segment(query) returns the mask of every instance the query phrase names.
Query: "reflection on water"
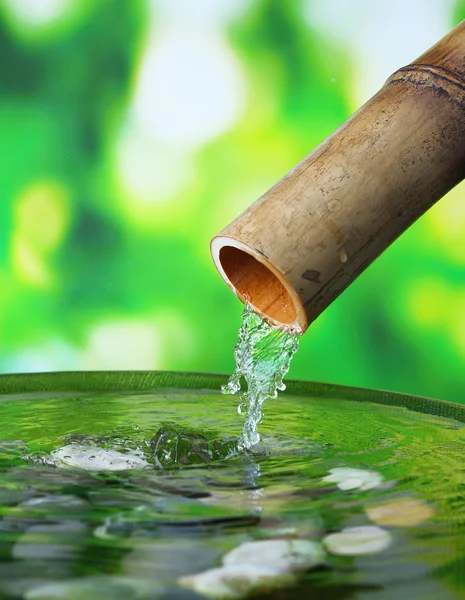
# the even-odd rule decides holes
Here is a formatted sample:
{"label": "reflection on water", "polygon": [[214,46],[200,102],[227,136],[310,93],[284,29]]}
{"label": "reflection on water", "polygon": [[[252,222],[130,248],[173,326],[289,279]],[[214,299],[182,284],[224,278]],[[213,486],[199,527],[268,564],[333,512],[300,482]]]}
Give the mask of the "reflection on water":
{"label": "reflection on water", "polygon": [[465,509],[462,499],[465,430],[461,423],[378,404],[285,395],[285,400],[269,399],[260,444],[241,454],[234,451],[239,429],[229,398],[212,392],[164,392],[60,396],[1,400],[0,481],[0,597],[36,600],[55,598],[239,598],[266,592],[265,597],[288,598],[322,597],[331,599],[462,598]]}

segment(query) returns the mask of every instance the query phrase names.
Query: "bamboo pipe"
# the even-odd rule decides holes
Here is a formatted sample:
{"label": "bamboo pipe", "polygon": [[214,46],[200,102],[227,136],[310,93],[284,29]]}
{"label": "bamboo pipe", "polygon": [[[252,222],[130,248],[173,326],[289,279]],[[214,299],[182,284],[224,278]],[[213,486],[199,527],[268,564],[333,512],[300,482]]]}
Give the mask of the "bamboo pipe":
{"label": "bamboo pipe", "polygon": [[274,325],[286,325],[304,331],[343,290],[406,229],[438,200],[465,177],[465,20],[416,61],[396,71],[387,81],[383,88],[327,139],[212,240],[211,249],[214,262],[226,283],[243,302],[248,301],[256,312]]}

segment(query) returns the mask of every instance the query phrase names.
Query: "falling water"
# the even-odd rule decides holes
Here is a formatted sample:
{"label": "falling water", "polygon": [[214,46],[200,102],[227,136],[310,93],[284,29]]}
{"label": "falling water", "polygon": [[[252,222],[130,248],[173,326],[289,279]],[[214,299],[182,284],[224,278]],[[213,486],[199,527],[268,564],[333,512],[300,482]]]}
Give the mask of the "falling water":
{"label": "falling water", "polygon": [[292,358],[298,349],[300,333],[288,328],[281,329],[272,327],[265,322],[246,305],[242,317],[242,322],[234,352],[236,368],[228,383],[222,389],[223,394],[234,394],[241,390],[241,381],[245,379],[246,389],[241,393],[238,409],[239,414],[246,414],[246,419],[242,433],[238,441],[238,449],[247,449],[258,443],[261,438],[256,428],[262,419],[261,407],[266,398],[275,398],[280,390],[285,390],[283,379],[289,369]]}

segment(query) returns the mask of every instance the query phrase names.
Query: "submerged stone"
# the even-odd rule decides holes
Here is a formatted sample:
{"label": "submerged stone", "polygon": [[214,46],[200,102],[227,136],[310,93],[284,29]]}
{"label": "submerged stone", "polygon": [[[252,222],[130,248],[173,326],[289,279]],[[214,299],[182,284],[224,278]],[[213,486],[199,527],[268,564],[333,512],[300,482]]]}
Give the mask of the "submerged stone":
{"label": "submerged stone", "polygon": [[79,514],[88,510],[91,508],[88,502],[84,499],[73,495],[67,494],[59,495],[54,493],[49,495],[41,496],[30,498],[18,505],[24,512],[34,514],[38,513],[52,516],[57,513]]}
{"label": "submerged stone", "polygon": [[92,576],[83,578],[67,580],[34,588],[25,593],[25,600],[121,600],[155,600],[163,597],[163,588],[152,582],[146,582],[118,576]]}
{"label": "submerged stone", "polygon": [[182,577],[179,581],[181,586],[189,588],[202,595],[217,600],[236,600],[260,593],[265,593],[270,590],[291,585],[295,582],[295,575],[281,571],[277,568],[271,566],[239,564],[241,565],[231,565],[209,570],[199,574]]}
{"label": "submerged stone", "polygon": [[144,457],[142,451],[133,450],[129,452],[123,452],[116,450],[97,447],[86,444],[81,445],[73,443],[51,452],[50,459],[55,466],[63,468],[72,467],[90,471],[116,471],[138,469],[144,469],[150,466]]}
{"label": "submerged stone", "polygon": [[117,487],[107,487],[89,491],[87,494],[88,499],[92,506],[119,507],[137,507],[152,503],[156,500],[156,497],[151,494],[144,491],[138,491],[131,489],[121,489]]}
{"label": "submerged stone", "polygon": [[296,582],[298,574],[325,563],[325,553],[320,543],[303,540],[264,540],[243,543],[223,557],[223,567],[184,577],[180,579],[180,584],[208,597],[224,600],[231,600],[243,598],[275,588],[286,587]]}
{"label": "submerged stone", "polygon": [[428,504],[421,500],[413,498],[399,498],[366,506],[365,511],[370,520],[380,525],[403,527],[411,527],[420,525],[433,517],[435,513],[434,509]]}
{"label": "submerged stone", "polygon": [[26,592],[30,589],[42,586],[72,576],[73,566],[70,562],[66,561],[51,560],[43,560],[37,557],[29,560],[15,560],[6,562],[0,562],[0,598],[5,599],[11,599],[23,598]]}
{"label": "submerged stone", "polygon": [[322,540],[328,552],[337,555],[343,555],[354,556],[378,553],[388,548],[392,541],[392,538],[389,532],[379,527],[373,526],[362,526],[343,529],[341,532],[328,535]]}
{"label": "submerged stone", "polygon": [[323,478],[323,481],[330,483],[335,483],[339,489],[346,491],[356,489],[363,491],[369,490],[378,487],[383,481],[382,475],[377,472],[367,470],[345,467],[344,467],[330,469],[330,474]]}
{"label": "submerged stone", "polygon": [[56,560],[61,561],[74,558],[77,554],[83,544],[87,534],[87,526],[83,523],[76,521],[64,521],[59,523],[51,524],[31,525],[23,535],[21,535],[13,547],[12,554],[15,559],[36,559],[52,561]]}
{"label": "submerged stone", "polygon": [[194,499],[175,497],[168,497],[148,506],[141,506],[128,511],[115,514],[108,518],[94,530],[94,535],[101,538],[159,537],[161,532],[167,535],[179,535],[188,531],[206,535],[210,532],[216,534],[223,530],[255,526],[261,521],[257,515],[243,514],[231,514],[231,512],[206,506]]}
{"label": "submerged stone", "polygon": [[129,576],[141,579],[159,581],[176,581],[179,577],[192,572],[210,568],[217,563],[220,555],[220,550],[212,545],[210,541],[191,539],[188,544],[181,540],[174,540],[164,539],[164,540],[140,543],[123,558],[121,567],[123,572]]}
{"label": "submerged stone", "polygon": [[308,570],[324,563],[325,559],[325,551],[320,543],[306,540],[264,540],[244,543],[230,552],[224,557],[223,562],[225,566],[245,564],[254,565],[262,565],[272,567],[284,572],[300,572]]}
{"label": "submerged stone", "polygon": [[0,489],[0,506],[13,506],[18,504],[24,501],[31,496],[32,492],[26,489]]}

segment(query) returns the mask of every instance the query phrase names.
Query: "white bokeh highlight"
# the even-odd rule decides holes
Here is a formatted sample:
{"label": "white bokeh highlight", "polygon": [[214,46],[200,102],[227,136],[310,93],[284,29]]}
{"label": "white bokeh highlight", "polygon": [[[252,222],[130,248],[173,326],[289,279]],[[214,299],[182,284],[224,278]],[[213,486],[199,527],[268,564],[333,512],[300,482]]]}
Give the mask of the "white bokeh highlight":
{"label": "white bokeh highlight", "polygon": [[247,10],[252,6],[254,0],[197,0],[193,3],[192,0],[149,0],[149,4],[154,18],[159,19],[166,23],[173,23],[178,24],[181,19],[190,24],[192,28],[204,27],[214,25],[224,25],[235,19],[242,17]]}
{"label": "white bokeh highlight", "polygon": [[115,149],[115,174],[125,193],[125,202],[128,210],[137,212],[137,205],[146,206],[169,202],[174,206],[184,190],[194,185],[196,175],[192,160],[197,150],[234,127],[240,119],[245,108],[247,94],[245,76],[239,59],[227,41],[224,28],[230,20],[243,14],[250,4],[250,0],[216,2],[212,0],[203,0],[193,3],[182,0],[149,1],[150,15],[149,30],[132,85],[132,94]]}
{"label": "white bokeh highlight", "polygon": [[305,16],[309,25],[319,30],[324,35],[328,36],[350,54],[354,61],[354,77],[352,95],[354,110],[376,93],[393,72],[414,60],[434,44],[451,29],[450,14],[456,0],[411,0],[407,3],[403,0],[392,0],[388,2],[374,2],[370,0],[305,0]]}
{"label": "white bokeh highlight", "polygon": [[148,132],[161,143],[184,150],[196,148],[216,137],[234,125],[241,113],[244,103],[245,86],[241,70],[235,55],[218,32],[213,29],[197,31],[181,27],[173,27],[158,34],[149,42],[139,70],[131,111],[135,123],[144,131]]}
{"label": "white bokeh highlight", "polygon": [[159,367],[161,360],[161,339],[155,327],[151,321],[137,320],[117,320],[97,325],[90,333],[87,344],[82,356],[82,369],[139,370],[149,370]]}
{"label": "white bokeh highlight", "polygon": [[0,0],[10,15],[18,24],[28,28],[36,28],[45,26],[59,19],[68,13],[79,0]]}
{"label": "white bokeh highlight", "polygon": [[116,170],[122,187],[128,195],[129,204],[128,208],[131,212],[137,210],[132,200],[136,200],[139,206],[156,206],[167,202],[196,180],[190,155],[159,143],[149,134],[143,131],[141,127],[128,125],[122,130],[116,150]]}

